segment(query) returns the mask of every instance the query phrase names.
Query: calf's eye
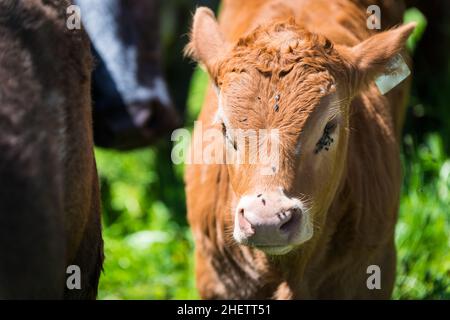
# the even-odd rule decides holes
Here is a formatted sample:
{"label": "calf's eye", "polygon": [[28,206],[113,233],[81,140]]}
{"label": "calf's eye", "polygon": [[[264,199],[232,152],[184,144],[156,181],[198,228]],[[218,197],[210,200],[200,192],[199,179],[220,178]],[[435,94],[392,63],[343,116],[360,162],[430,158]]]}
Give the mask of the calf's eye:
{"label": "calf's eye", "polygon": [[318,142],[317,141],[316,147],[314,153],[315,151],[315,155],[324,149],[328,152],[329,148],[334,141],[334,139],[330,136],[333,134],[337,127],[337,122],[334,118],[333,120],[329,121],[325,127],[322,135]]}

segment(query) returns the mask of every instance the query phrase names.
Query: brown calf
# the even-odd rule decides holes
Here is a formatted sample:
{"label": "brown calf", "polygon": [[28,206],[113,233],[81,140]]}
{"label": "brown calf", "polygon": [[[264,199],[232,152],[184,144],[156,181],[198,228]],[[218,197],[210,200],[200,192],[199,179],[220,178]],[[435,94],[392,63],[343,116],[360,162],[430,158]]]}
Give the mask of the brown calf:
{"label": "brown calf", "polygon": [[[393,57],[403,52],[405,42],[415,26],[411,24],[383,32],[367,30],[365,2],[345,0],[239,1],[224,1],[219,25],[209,9],[199,8],[194,17],[191,41],[186,52],[207,67],[211,82],[200,118],[204,129],[217,128],[223,131],[224,137],[214,142],[228,154],[242,154],[247,160],[251,153],[247,143],[236,145],[235,129],[278,129],[278,165],[273,165],[273,175],[261,175],[261,163],[225,164],[195,164],[187,166],[186,179],[188,214],[196,242],[197,284],[202,298],[389,298],[393,289],[396,257],[394,242],[394,230],[397,217],[401,179],[398,137],[400,133],[408,85],[406,81],[385,95],[380,94],[373,81]],[[386,1],[383,14],[391,19],[384,27],[401,22],[403,6],[400,1]],[[372,290],[367,287],[368,269],[372,264],[381,268],[381,288]],[[194,140],[203,133],[196,129]],[[200,146],[194,143],[191,149],[195,152]]]}
{"label": "brown calf", "polygon": [[[0,299],[51,298],[95,298],[103,259],[98,182],[93,152],[90,89],[90,76],[92,65],[88,40],[82,30],[67,30],[66,25],[66,9],[71,3],[67,1],[18,1],[0,0],[0,242]],[[66,286],[66,269],[68,265],[78,265],[81,270],[81,289],[68,290]]]}

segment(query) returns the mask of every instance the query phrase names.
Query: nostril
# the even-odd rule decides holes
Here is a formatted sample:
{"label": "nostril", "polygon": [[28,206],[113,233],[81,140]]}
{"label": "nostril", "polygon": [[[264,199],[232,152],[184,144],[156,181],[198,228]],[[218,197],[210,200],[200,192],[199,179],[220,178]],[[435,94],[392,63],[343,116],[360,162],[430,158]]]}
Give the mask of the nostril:
{"label": "nostril", "polygon": [[[297,228],[301,219],[301,210],[300,210],[296,208],[291,210],[292,211],[290,215],[285,222],[281,224],[279,228],[282,232],[289,233],[289,234],[294,232]],[[283,218],[287,215],[284,211],[282,214]]]}
{"label": "nostril", "polygon": [[241,230],[249,236],[251,236],[254,232],[254,230],[250,222],[245,218],[244,213],[245,213],[243,208],[240,208],[238,212],[238,223]]}

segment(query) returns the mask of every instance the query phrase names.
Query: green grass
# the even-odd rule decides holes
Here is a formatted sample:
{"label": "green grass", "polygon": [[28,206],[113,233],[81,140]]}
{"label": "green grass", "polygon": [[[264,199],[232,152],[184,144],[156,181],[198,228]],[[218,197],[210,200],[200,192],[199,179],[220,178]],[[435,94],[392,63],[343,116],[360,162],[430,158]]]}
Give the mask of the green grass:
{"label": "green grass", "polygon": [[[194,279],[193,242],[185,217],[185,202],[182,175],[184,166],[173,166],[170,160],[170,147],[163,144],[145,150],[125,153],[96,150],[97,159],[102,186],[105,251],[106,259],[99,290],[99,299],[198,299]],[[450,299],[450,159],[439,133],[439,127],[435,133],[431,132],[426,139],[420,141],[410,134],[404,137],[403,152],[404,181],[399,219],[396,232],[396,242],[398,251],[397,278],[393,298],[398,299]],[[191,126],[199,111],[203,99],[207,75],[197,68],[192,80],[188,102],[187,127]],[[405,20],[419,22],[419,28],[408,43],[409,49],[414,49],[426,25],[425,19],[419,12],[412,10],[407,13]]]}
{"label": "green grass", "polygon": [[398,273],[394,297],[401,299],[450,299],[450,168],[450,160],[444,153],[444,148],[440,136],[434,134],[427,137],[426,144],[415,147],[409,135],[405,139],[405,153],[410,152],[410,159],[404,159],[405,181],[401,200],[400,217],[396,232],[396,241],[398,252]]}
{"label": "green grass", "polygon": [[[192,254],[193,244],[189,230],[184,220],[176,216],[177,207],[184,208],[184,203],[170,204],[170,197],[159,194],[165,189],[161,184],[162,177],[168,175],[161,170],[169,171],[173,169],[168,161],[163,162],[156,154],[160,151],[153,147],[152,149],[123,153],[96,149],[96,155],[102,183],[103,201],[104,210],[103,214],[105,251],[105,264],[99,290],[99,299],[191,299],[197,297],[194,283]],[[182,193],[182,186],[181,176],[176,176],[177,182],[172,189],[173,194]],[[184,202],[184,198],[181,194],[179,202]]]}
{"label": "green grass", "polygon": [[416,22],[416,27],[409,39],[408,39],[407,43],[407,47],[412,53],[415,49],[417,44],[420,40],[422,36],[425,31],[427,24],[427,20],[425,16],[417,9],[416,8],[412,8],[408,10],[407,11],[404,18],[404,22],[407,23],[412,22]]}

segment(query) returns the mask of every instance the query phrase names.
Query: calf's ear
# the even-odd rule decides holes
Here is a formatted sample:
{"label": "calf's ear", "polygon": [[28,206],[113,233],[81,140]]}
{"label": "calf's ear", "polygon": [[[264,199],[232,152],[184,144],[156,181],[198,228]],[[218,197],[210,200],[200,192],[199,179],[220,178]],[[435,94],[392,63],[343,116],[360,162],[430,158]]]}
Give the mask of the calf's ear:
{"label": "calf's ear", "polygon": [[203,7],[199,7],[194,14],[192,27],[189,44],[185,47],[185,55],[190,57],[205,66],[212,79],[215,81],[215,77],[217,76],[217,65],[224,53],[226,45],[223,35],[220,31],[219,26],[214,16],[214,14],[209,8]]}
{"label": "calf's ear", "polygon": [[353,88],[356,92],[380,75],[384,73],[390,61],[404,50],[406,42],[409,36],[413,31],[416,25],[415,23],[408,23],[397,28],[379,33],[374,35],[353,47],[343,47],[339,48],[342,54],[352,67],[353,74],[350,78],[354,81]]}

